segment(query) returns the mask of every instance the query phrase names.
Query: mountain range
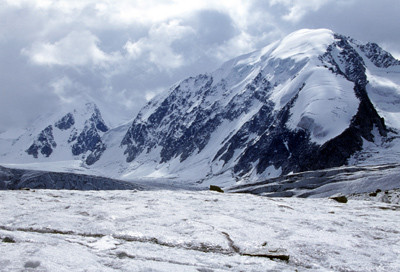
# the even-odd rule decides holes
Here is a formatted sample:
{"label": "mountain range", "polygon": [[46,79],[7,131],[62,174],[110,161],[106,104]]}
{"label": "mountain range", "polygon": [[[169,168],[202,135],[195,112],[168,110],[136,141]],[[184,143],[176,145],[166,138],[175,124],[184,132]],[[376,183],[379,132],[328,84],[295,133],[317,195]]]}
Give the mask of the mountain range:
{"label": "mountain range", "polygon": [[357,165],[399,163],[400,156],[400,61],[374,43],[364,43],[325,29],[308,30],[304,28],[257,51],[232,59],[213,72],[190,77],[179,82],[150,101],[130,122],[117,126],[111,126],[99,107],[89,99],[82,100],[81,104],[38,118],[31,126],[15,137],[9,133],[0,134],[0,163],[5,166],[42,170],[93,174],[127,180],[154,180],[175,181],[190,184],[217,184],[223,186],[252,182],[299,172],[349,165]]}

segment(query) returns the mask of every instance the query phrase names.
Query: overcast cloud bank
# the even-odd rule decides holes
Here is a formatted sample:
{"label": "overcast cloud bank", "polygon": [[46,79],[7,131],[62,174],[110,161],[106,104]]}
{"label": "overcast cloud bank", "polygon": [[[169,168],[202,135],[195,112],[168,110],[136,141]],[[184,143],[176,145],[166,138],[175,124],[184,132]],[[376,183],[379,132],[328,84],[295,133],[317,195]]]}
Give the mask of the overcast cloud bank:
{"label": "overcast cloud bank", "polygon": [[329,28],[336,32],[364,41],[375,41],[399,58],[400,30],[397,23],[400,12],[400,2],[396,0],[318,0],[302,1],[298,0],[206,1],[136,1],[62,0],[58,1],[0,0],[0,80],[1,84],[0,117],[0,132],[9,128],[24,126],[39,114],[57,108],[60,104],[73,103],[83,95],[93,97],[104,107],[109,107],[114,114],[114,119],[123,121],[132,118],[145,103],[155,95],[167,89],[173,83],[188,76],[213,70],[223,62],[238,55],[258,49],[300,28]]}

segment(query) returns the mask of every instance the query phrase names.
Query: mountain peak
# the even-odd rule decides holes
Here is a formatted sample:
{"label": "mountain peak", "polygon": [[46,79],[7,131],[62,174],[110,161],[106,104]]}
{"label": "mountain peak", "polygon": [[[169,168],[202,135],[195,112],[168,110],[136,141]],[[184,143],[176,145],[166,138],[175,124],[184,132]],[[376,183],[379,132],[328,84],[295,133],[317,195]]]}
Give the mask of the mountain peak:
{"label": "mountain peak", "polygon": [[[15,157],[14,159],[26,162],[38,160],[44,161],[63,160],[85,159],[86,163],[91,164],[98,159],[105,149],[105,146],[101,139],[102,135],[109,130],[103,119],[99,109],[96,104],[88,99],[83,99],[73,105],[70,104],[65,105],[57,112],[41,116],[25,131],[9,146],[3,150]],[[13,151],[17,147],[18,152]],[[8,152],[5,150],[12,149]]]}
{"label": "mountain peak", "polygon": [[[371,99],[369,79],[386,82],[373,76],[376,67],[384,69],[395,62],[381,49],[355,42],[328,29],[302,29],[257,51],[234,58],[212,73],[189,78],[176,85],[167,93],[150,102],[139,114],[132,124],[121,143],[125,150],[127,161],[135,164],[146,161],[148,172],[140,168],[131,172],[152,175],[151,171],[157,170],[157,175],[174,173],[189,178],[193,171],[206,178],[224,175],[246,178],[270,177],[286,173],[337,166],[346,164],[351,155],[363,149],[363,141],[375,142],[375,138],[386,137],[387,131],[383,120],[378,112],[391,120],[392,115],[386,115],[376,91]],[[379,77],[383,76],[397,86],[388,70],[384,74],[379,71]]]}
{"label": "mountain peak", "polygon": [[272,58],[276,58],[285,59],[289,58],[297,60],[297,61],[302,60],[305,58],[309,58],[318,56],[322,54],[326,51],[327,47],[334,42],[334,32],[330,30],[326,29],[302,29],[292,33],[288,35],[277,43],[275,48],[270,54]]}

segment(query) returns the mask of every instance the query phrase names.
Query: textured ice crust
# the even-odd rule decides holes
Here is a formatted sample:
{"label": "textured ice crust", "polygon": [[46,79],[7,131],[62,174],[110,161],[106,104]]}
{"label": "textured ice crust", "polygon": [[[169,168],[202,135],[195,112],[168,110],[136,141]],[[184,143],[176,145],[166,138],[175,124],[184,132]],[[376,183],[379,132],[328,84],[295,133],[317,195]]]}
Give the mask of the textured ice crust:
{"label": "textured ice crust", "polygon": [[[0,191],[1,204],[0,209],[0,268],[5,271],[105,271],[343,271],[398,271],[400,267],[399,206],[391,204],[351,200],[345,205],[328,199],[270,198],[237,194],[222,194],[214,192],[160,191],[135,192],[131,191],[94,192],[37,190],[33,191]],[[278,254],[289,256],[289,261],[271,260],[263,255]]]}

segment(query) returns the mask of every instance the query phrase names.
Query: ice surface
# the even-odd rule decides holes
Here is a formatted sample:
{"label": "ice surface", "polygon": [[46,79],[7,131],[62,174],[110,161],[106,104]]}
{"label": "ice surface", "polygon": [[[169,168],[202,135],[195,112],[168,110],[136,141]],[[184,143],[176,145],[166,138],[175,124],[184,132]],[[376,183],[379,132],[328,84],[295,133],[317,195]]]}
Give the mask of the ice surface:
{"label": "ice surface", "polygon": [[[366,201],[351,200],[345,205],[328,199],[268,198],[250,195],[234,194],[223,194],[211,192],[167,191],[140,191],[87,192],[71,191],[32,190],[28,191],[0,191],[0,266],[3,271],[20,271],[34,268],[38,271],[331,271],[398,271],[400,267],[400,237],[398,227],[400,217],[398,205]],[[290,259],[286,262],[267,258],[246,256],[251,255],[274,254],[287,254]]]}

